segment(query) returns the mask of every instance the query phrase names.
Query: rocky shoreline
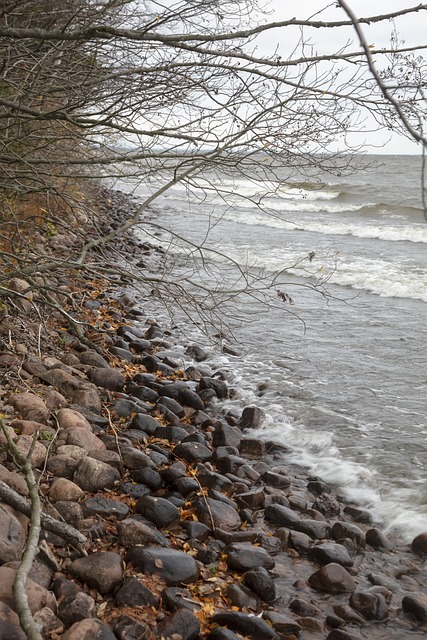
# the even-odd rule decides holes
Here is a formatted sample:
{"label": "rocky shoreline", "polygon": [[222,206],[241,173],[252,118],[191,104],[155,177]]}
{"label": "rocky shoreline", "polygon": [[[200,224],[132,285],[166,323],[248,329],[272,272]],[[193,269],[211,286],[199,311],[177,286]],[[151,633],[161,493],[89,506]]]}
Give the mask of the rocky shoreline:
{"label": "rocky shoreline", "polygon": [[[27,586],[30,608],[48,640],[132,640],[162,638],[173,640],[299,639],[340,640],[424,638],[427,630],[427,533],[417,536],[410,547],[385,536],[364,511],[341,500],[320,478],[308,477],[302,468],[286,464],[286,451],[278,445],[251,436],[251,429],[262,423],[262,412],[255,406],[245,407],[240,416],[225,410],[222,404],[232,392],[225,372],[211,364],[201,345],[186,344],[185,361],[159,323],[120,291],[120,277],[117,284],[90,280],[63,283],[63,289],[81,303],[81,317],[92,328],[86,333],[94,349],[83,343],[55,317],[49,330],[61,339],[45,353],[20,342],[3,340],[0,364],[2,373],[1,408],[5,429],[21,453],[31,452],[31,463],[38,480],[45,513],[61,525],[55,531],[46,524]],[[25,543],[28,520],[2,489],[0,505],[0,638],[18,640],[27,637],[19,626],[12,585]],[[0,480],[20,498],[28,496],[28,488],[11,455],[5,435],[1,433]],[[153,246],[128,236],[123,245],[137,263],[143,251],[147,265],[162,257]],[[114,194],[116,217],[103,226],[119,224],[132,206],[125,196]],[[83,537],[80,541],[67,536],[65,525]],[[111,204],[99,210],[111,217]]]}

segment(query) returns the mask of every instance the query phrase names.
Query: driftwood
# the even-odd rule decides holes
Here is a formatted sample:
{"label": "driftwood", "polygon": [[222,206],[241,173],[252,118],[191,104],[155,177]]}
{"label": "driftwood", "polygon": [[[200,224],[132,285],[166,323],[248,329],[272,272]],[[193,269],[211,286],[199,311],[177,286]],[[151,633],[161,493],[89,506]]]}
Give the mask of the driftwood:
{"label": "driftwood", "polygon": [[[77,549],[84,555],[86,555],[84,547],[87,542],[87,538],[75,528],[65,523],[61,522],[41,511],[41,528],[55,534],[61,537]],[[4,482],[0,480],[0,499],[30,518],[32,509],[30,502],[13,490]]]}

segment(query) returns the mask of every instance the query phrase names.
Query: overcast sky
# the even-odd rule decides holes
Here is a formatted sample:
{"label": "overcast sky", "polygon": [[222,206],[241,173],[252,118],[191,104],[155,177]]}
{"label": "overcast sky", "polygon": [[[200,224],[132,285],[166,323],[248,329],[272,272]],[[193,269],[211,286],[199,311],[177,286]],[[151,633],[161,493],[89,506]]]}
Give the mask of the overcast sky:
{"label": "overcast sky", "polygon": [[[329,3],[322,0],[271,0],[270,5],[271,13],[269,20],[274,21],[285,20],[293,18],[308,18],[314,16],[316,20],[340,20],[348,18],[341,8],[337,8],[335,2]],[[312,29],[305,32],[306,36],[310,36],[312,44],[319,53],[331,53],[349,41],[354,41],[354,51],[360,46],[353,28],[342,28],[336,29]],[[348,0],[348,4],[358,17],[364,17],[392,12],[415,6],[420,3],[415,0]],[[427,12],[423,11],[412,15],[400,17],[396,23],[400,38],[408,45],[422,44],[427,42]],[[373,145],[386,145],[376,150],[371,151],[377,153],[419,153],[421,147],[401,136],[393,134],[390,141],[390,133],[386,131],[380,131],[369,134],[369,138],[361,134],[359,142],[366,141]],[[286,57],[291,49],[293,43],[289,41],[289,30],[282,31],[278,29],[263,37],[260,42],[262,47],[273,52],[278,46],[278,54]],[[368,41],[377,47],[388,46],[392,27],[391,21],[363,27]],[[328,8],[319,15],[319,10],[329,4]],[[295,27],[295,38],[298,38],[298,31]]]}

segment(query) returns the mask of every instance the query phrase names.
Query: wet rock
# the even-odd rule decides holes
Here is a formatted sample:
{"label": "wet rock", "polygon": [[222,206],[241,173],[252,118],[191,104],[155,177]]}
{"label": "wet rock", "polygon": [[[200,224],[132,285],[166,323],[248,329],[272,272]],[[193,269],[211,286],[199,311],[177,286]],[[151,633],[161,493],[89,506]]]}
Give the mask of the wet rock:
{"label": "wet rock", "polygon": [[349,506],[344,507],[344,513],[352,518],[356,522],[367,524],[369,524],[372,522],[372,518],[371,514],[367,511],[357,507]]}
{"label": "wet rock", "polygon": [[122,391],[125,384],[125,380],[120,370],[108,367],[103,367],[101,368],[92,368],[89,372],[88,376],[91,382],[97,386],[106,389],[114,391]]}
{"label": "wet rock", "polygon": [[45,424],[48,421],[50,413],[44,401],[39,396],[26,392],[10,396],[9,402],[21,416],[24,420],[31,420]]}
{"label": "wet rock", "polygon": [[375,528],[371,528],[373,529],[368,530],[365,535],[366,543],[370,546],[376,549],[390,550],[392,549],[392,545],[388,539],[383,532]]}
{"label": "wet rock", "polygon": [[4,564],[11,561],[20,560],[25,544],[26,537],[23,527],[11,508],[4,505],[0,504],[0,563]]}
{"label": "wet rock", "polygon": [[308,491],[309,491],[314,494],[314,495],[319,496],[323,493],[330,494],[332,491],[331,487],[324,482],[320,480],[312,480],[308,482],[307,487]]}
{"label": "wet rock", "polygon": [[198,345],[189,345],[186,350],[185,353],[191,358],[198,362],[201,362],[207,359],[209,355],[207,351]]}
{"label": "wet rock", "polygon": [[330,527],[328,523],[320,521],[308,519],[300,519],[294,526],[297,530],[306,534],[310,536],[311,538],[319,540],[330,537]]}
{"label": "wet rock", "polygon": [[241,509],[245,509],[256,510],[263,509],[265,505],[265,491],[261,488],[255,490],[239,494],[235,496],[236,503]]}
{"label": "wet rock", "polygon": [[215,429],[213,433],[213,443],[214,447],[229,446],[239,448],[242,437],[241,430],[236,427],[231,426],[226,424],[219,424]]}
{"label": "wet rock", "polygon": [[262,606],[261,599],[253,592],[248,588],[243,585],[231,584],[225,589],[224,594],[231,605],[240,608],[248,609],[257,612],[261,610]]}
{"label": "wet rock", "polygon": [[198,620],[191,611],[184,609],[180,609],[157,625],[157,635],[168,640],[173,640],[177,637],[179,637],[183,640],[196,640],[199,638],[200,628],[200,624]]}
{"label": "wet rock", "polygon": [[120,347],[113,346],[109,348],[109,352],[113,355],[114,355],[123,360],[129,363],[133,363],[133,355],[129,349],[122,348]]}
{"label": "wet rock", "polygon": [[184,552],[166,548],[152,547],[131,547],[126,554],[126,561],[131,563],[144,573],[149,574],[159,574],[164,581],[169,585],[178,585],[192,582],[197,580],[199,572],[197,562],[190,556]]}
{"label": "wet rock", "polygon": [[289,608],[295,613],[302,617],[319,617],[321,614],[320,609],[316,605],[301,598],[294,598],[290,603]]}
{"label": "wet rock", "polygon": [[109,626],[94,618],[90,618],[77,622],[61,636],[61,640],[95,640],[117,640],[117,636],[113,632]]}
{"label": "wet rock", "polygon": [[265,508],[265,519],[273,524],[281,527],[284,526],[293,528],[300,520],[300,516],[296,512],[289,508],[281,505],[276,504],[272,504]]}
{"label": "wet rock", "polygon": [[254,406],[247,406],[243,411],[239,424],[239,426],[242,430],[255,428],[259,427],[262,421],[264,416],[262,411],[258,407]]}
{"label": "wet rock", "polygon": [[308,535],[304,533],[297,531],[291,531],[289,534],[288,544],[294,548],[301,555],[307,555],[311,549],[312,543],[312,538]]}
{"label": "wet rock", "polygon": [[320,565],[325,565],[331,563],[336,563],[348,568],[353,565],[353,561],[350,557],[347,550],[343,545],[331,543],[326,543],[311,547],[309,558]]}
{"label": "wet rock", "polygon": [[[30,579],[27,579],[26,588],[29,606],[33,614],[46,606],[56,613],[56,600],[53,594],[46,589]],[[13,585],[16,575],[16,570],[5,566],[0,566],[0,601],[8,605],[11,609],[15,609],[15,600],[13,594]]]}
{"label": "wet rock", "polygon": [[179,519],[179,513],[178,508],[169,501],[163,498],[150,496],[143,496],[137,503],[136,508],[138,512],[151,521],[159,528],[163,528],[168,526]]}
{"label": "wet rock", "polygon": [[175,447],[174,452],[177,456],[191,463],[196,462],[206,462],[212,460],[212,451],[207,447],[197,442],[182,442]]}
{"label": "wet rock", "polygon": [[276,598],[276,593],[275,582],[265,567],[258,567],[249,570],[244,575],[243,579],[245,584],[265,602],[273,602]]}
{"label": "wet rock", "polygon": [[70,429],[80,428],[85,429],[88,431],[92,431],[92,427],[89,421],[80,413],[72,409],[67,408],[63,408],[58,411],[56,418],[57,417],[59,427],[61,430]]}
{"label": "wet rock", "polygon": [[239,543],[233,543],[228,546],[226,550],[227,558],[227,563],[230,569],[238,571],[247,571],[259,567],[263,567],[266,569],[272,569],[276,565],[272,557],[261,547],[256,547],[249,544]]}
{"label": "wet rock", "polygon": [[192,502],[196,509],[196,513],[198,520],[210,528],[221,529],[227,531],[234,531],[238,529],[242,522],[240,517],[236,510],[231,506],[221,501],[213,499],[209,497],[205,499],[197,498]]}
{"label": "wet rock", "polygon": [[355,525],[351,523],[343,522],[335,522],[332,528],[332,536],[335,540],[339,540],[344,538],[348,538],[352,540],[359,546],[363,546],[365,542],[365,536],[361,529]]}
{"label": "wet rock", "polygon": [[186,531],[189,539],[197,540],[202,542],[212,533],[209,527],[200,522],[193,521],[189,521],[183,521],[182,524],[183,527]]}
{"label": "wet rock", "polygon": [[128,518],[118,523],[118,532],[120,545],[126,548],[138,545],[152,545],[156,544],[165,547],[171,546],[170,545],[169,541],[159,532],[155,529],[142,522],[140,522],[132,518]]}
{"label": "wet rock", "polygon": [[326,640],[362,640],[361,636],[345,631],[341,629],[335,629],[327,636]]}
{"label": "wet rock", "polygon": [[263,618],[269,622],[272,626],[274,630],[280,634],[284,634],[288,635],[293,634],[298,636],[301,630],[301,626],[297,622],[292,619],[281,614],[273,611],[263,611]]}
{"label": "wet rock", "polygon": [[78,485],[71,481],[65,478],[61,477],[56,479],[50,488],[48,493],[50,498],[53,502],[62,501],[78,501],[84,496],[84,492],[82,490]]}
{"label": "wet rock", "polygon": [[114,552],[97,552],[89,556],[80,558],[71,563],[67,569],[70,574],[86,583],[89,587],[97,589],[102,596],[112,592],[123,580],[123,568],[121,556]]}
{"label": "wet rock", "polygon": [[352,608],[363,616],[366,620],[385,620],[388,616],[388,607],[383,595],[379,593],[374,593],[357,591],[351,595],[349,603]]}
{"label": "wet rock", "polygon": [[417,593],[413,593],[409,595],[404,597],[402,601],[402,607],[405,613],[409,614],[415,617],[418,621],[423,622],[427,621],[427,595],[423,593],[419,592]]}
{"label": "wet rock", "polygon": [[422,533],[415,537],[412,542],[411,546],[414,551],[420,553],[427,554],[427,531],[426,533]]}
{"label": "wet rock", "polygon": [[265,471],[261,476],[261,480],[266,484],[272,487],[281,488],[286,488],[290,486],[290,481],[288,477],[282,474],[277,473],[270,471]]}
{"label": "wet rock", "polygon": [[245,457],[263,459],[266,453],[266,444],[263,440],[255,438],[243,438],[240,443],[240,451],[241,455]]}
{"label": "wet rock", "polygon": [[160,403],[164,406],[170,411],[174,413],[177,417],[182,418],[184,415],[184,410],[181,404],[173,398],[164,395],[161,399]]}
{"label": "wet rock", "polygon": [[137,577],[129,577],[124,580],[115,595],[115,601],[117,606],[122,607],[130,607],[149,606],[157,608],[159,607],[159,600]]}
{"label": "wet rock", "polygon": [[203,411],[204,407],[204,403],[203,402],[196,392],[191,390],[187,388],[182,388],[179,390],[178,397],[179,401],[184,405],[192,408],[198,411]]}
{"label": "wet rock", "polygon": [[323,492],[318,496],[312,506],[323,515],[328,518],[331,518],[340,514],[340,505],[337,499],[333,495],[329,493]]}
{"label": "wet rock", "polygon": [[355,591],[356,587],[356,583],[352,577],[341,565],[335,563],[331,563],[324,566],[310,576],[308,581],[311,586],[316,589],[333,593],[342,593]]}
{"label": "wet rock", "polygon": [[153,636],[149,626],[145,623],[130,616],[123,615],[116,618],[111,622],[116,637],[120,640],[152,640]]}
{"label": "wet rock", "polygon": [[351,606],[347,605],[333,605],[333,609],[335,614],[343,621],[347,623],[352,624],[364,625],[366,622],[364,618],[354,610]]}
{"label": "wet rock", "polygon": [[207,377],[202,377],[199,381],[198,389],[200,396],[204,392],[209,391],[213,391],[215,395],[218,399],[223,399],[227,398],[228,394],[228,388],[225,382],[221,380],[215,378]]}
{"label": "wet rock", "polygon": [[114,468],[107,464],[85,456],[80,462],[74,474],[73,479],[78,486],[85,491],[94,492],[112,487],[116,481],[120,480],[120,473]]}
{"label": "wet rock", "polygon": [[87,500],[82,501],[81,506],[83,510],[84,517],[89,517],[95,515],[99,515],[106,518],[114,516],[119,520],[125,519],[129,513],[129,508],[125,503],[100,496],[86,499]]}
{"label": "wet rock", "polygon": [[253,639],[254,640],[278,640],[279,638],[278,634],[266,622],[254,615],[238,612],[224,612],[216,614],[212,618],[212,622],[226,626],[231,630]]}

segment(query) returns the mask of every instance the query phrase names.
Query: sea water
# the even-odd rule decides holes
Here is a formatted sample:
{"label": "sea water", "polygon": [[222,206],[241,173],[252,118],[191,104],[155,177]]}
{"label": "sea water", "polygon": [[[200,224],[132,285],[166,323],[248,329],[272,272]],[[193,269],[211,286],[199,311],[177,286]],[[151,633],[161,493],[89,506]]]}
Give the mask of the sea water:
{"label": "sea water", "polygon": [[[427,224],[421,202],[421,159],[413,156],[370,156],[364,169],[362,160],[357,169],[337,175],[316,172],[300,175],[277,169],[269,175],[265,169],[242,178],[219,172],[198,178],[190,187],[177,184],[151,205],[150,220],[173,234],[162,233],[171,264],[181,281],[200,282],[208,288],[239,289],[247,268],[252,270],[259,293],[224,299],[223,309],[232,316],[231,325],[241,356],[217,356],[217,366],[230,368],[241,391],[228,405],[256,404],[264,410],[267,418],[255,434],[287,446],[286,460],[302,465],[310,472],[334,484],[343,495],[371,511],[375,519],[408,539],[427,528]],[[156,183],[140,185],[131,180],[119,182],[118,187],[133,191],[141,200],[162,183],[161,175]],[[202,245],[208,251],[204,263],[198,252],[181,238]],[[262,290],[268,279],[277,278],[271,290]],[[203,319],[193,314],[195,334]],[[145,238],[150,224],[143,226],[140,235]],[[188,319],[176,320],[183,326],[190,327]]]}

